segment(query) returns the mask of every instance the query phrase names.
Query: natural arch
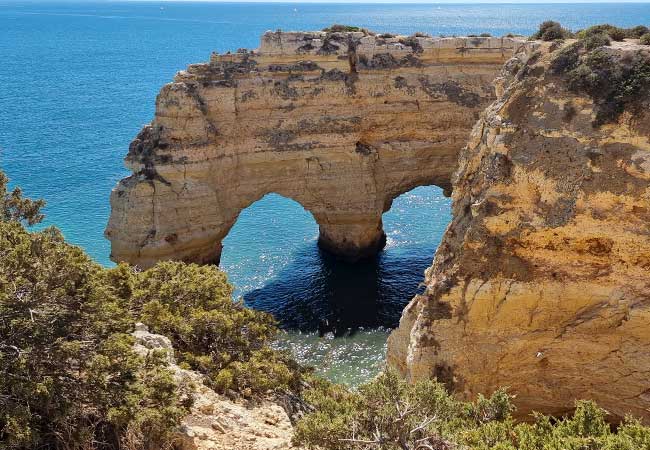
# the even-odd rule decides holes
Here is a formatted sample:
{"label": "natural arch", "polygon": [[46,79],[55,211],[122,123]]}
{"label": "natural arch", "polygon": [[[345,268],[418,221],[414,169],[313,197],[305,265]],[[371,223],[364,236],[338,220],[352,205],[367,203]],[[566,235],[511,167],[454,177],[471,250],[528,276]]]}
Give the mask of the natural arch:
{"label": "natural arch", "polygon": [[449,192],[457,156],[481,110],[495,97],[493,81],[504,63],[515,51],[528,49],[524,43],[510,38],[383,38],[356,33],[266,33],[259,51],[212,57],[209,64],[192,65],[161,90],[156,103],[156,115],[152,124],[145,127],[131,144],[126,162],[134,174],[119,183],[111,195],[111,216],[106,233],[112,244],[112,259],[147,267],[164,258],[206,263],[219,263],[222,241],[241,210],[271,191],[295,200],[312,213],[320,229],[319,246],[351,261],[375,254],[386,243],[381,218],[395,197],[417,186],[434,184]]}

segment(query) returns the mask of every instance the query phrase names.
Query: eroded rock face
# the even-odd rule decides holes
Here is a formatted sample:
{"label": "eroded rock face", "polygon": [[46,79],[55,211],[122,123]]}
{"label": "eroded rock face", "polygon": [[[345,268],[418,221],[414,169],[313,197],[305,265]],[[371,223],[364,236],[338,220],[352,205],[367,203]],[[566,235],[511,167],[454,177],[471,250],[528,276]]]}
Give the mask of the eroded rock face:
{"label": "eroded rock face", "polygon": [[149,332],[145,325],[137,324],[134,334],[136,352],[143,356],[155,350],[163,350],[167,352],[169,367],[179,385],[188,387],[193,399],[193,404],[188,415],[182,419],[175,442],[175,448],[182,450],[283,450],[298,449],[292,445],[293,428],[289,417],[282,406],[270,401],[261,401],[253,405],[247,405],[233,401],[215,392],[204,384],[202,374],[181,368],[175,362],[172,344],[167,337]]}
{"label": "eroded rock face", "polygon": [[420,185],[439,185],[449,192],[458,154],[480,112],[495,98],[493,80],[506,60],[519,51],[528,51],[535,45],[510,38],[472,38],[380,37],[357,33],[268,33],[264,35],[258,51],[213,56],[208,64],[192,64],[159,92],[154,122],[144,127],[131,145],[125,162],[134,174],[118,183],[111,196],[112,214],[105,234],[112,243],[112,259],[147,267],[164,258],[204,263],[219,262],[221,243],[242,210],[271,191],[295,200],[312,213],[320,228],[320,245],[351,260],[376,253],[385,243],[381,217],[396,196]]}
{"label": "eroded rock face", "polygon": [[[568,90],[565,80],[548,69],[551,58],[548,48],[528,61],[514,60],[505,67],[511,70],[498,84],[506,89],[501,98],[489,107],[474,129],[467,147],[460,154],[459,170],[454,179],[453,216],[431,268],[426,271],[426,294],[414,298],[403,314],[399,328],[389,338],[388,362],[411,379],[437,377],[466,398],[507,385],[515,395],[521,417],[533,410],[559,415],[573,407],[574,399],[593,399],[609,411],[615,421],[629,412],[650,422],[650,142],[648,105],[633,112],[624,112],[617,122],[594,129],[593,101]],[[638,52],[638,47],[619,44],[608,52]]]}

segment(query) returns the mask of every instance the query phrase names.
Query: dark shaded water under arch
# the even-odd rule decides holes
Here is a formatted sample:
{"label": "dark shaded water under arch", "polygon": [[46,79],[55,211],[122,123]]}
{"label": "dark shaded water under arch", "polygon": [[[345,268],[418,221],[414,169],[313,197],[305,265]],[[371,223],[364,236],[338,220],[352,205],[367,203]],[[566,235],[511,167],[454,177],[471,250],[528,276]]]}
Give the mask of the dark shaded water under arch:
{"label": "dark shaded water under arch", "polygon": [[385,343],[389,330],[397,325],[404,306],[420,288],[424,269],[431,264],[433,255],[450,217],[450,200],[444,197],[440,188],[431,186],[417,188],[398,197],[383,218],[387,241],[386,247],[377,257],[353,264],[343,262],[320,250],[317,245],[318,227],[312,216],[296,202],[274,194],[269,194],[243,211],[224,242],[221,265],[237,288],[236,295],[242,297],[247,305],[273,314],[287,332],[280,340],[280,346],[290,348],[303,362],[316,365],[322,372],[335,379],[355,383],[366,379],[380,369],[383,362]]}

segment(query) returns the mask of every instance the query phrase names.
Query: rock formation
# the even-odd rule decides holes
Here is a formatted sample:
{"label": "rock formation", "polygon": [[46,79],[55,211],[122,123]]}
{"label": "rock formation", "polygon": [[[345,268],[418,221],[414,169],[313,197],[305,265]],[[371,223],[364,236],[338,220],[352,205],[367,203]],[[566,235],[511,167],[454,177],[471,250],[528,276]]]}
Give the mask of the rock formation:
{"label": "rock formation", "polygon": [[[431,268],[426,271],[426,293],[415,297],[403,313],[400,325],[389,338],[388,361],[411,379],[437,377],[467,398],[507,385],[515,395],[520,417],[534,410],[558,415],[572,408],[574,399],[593,399],[610,412],[614,420],[629,413],[650,421],[650,136],[648,104],[622,113],[615,123],[593,126],[596,106],[591,98],[568,89],[566,79],[548,69],[554,57],[547,45],[528,60],[511,60],[498,83],[504,95],[489,107],[474,128],[467,147],[460,154],[459,170],[453,181],[453,216]],[[615,55],[618,68],[641,50],[628,42],[601,50]]]}
{"label": "rock formation", "polygon": [[526,51],[533,45],[516,38],[441,38],[374,35],[363,32],[264,33],[259,50],[212,56],[209,63],[191,65],[159,92],[154,122],[144,127],[129,148],[126,164],[134,174],[118,183],[111,196],[112,211],[106,234],[112,245],[112,259],[147,267],[164,258],[204,263],[220,261],[221,243],[242,210],[271,191],[295,200],[312,213],[320,228],[320,246],[353,260],[377,252],[385,242],[381,218],[395,197],[420,185],[439,185],[449,192],[451,175],[456,168],[457,156],[479,114],[495,97],[493,81],[505,61],[518,51]]}
{"label": "rock formation", "polygon": [[251,406],[238,403],[218,394],[204,384],[202,376],[198,373],[180,368],[175,362],[171,341],[165,336],[150,333],[145,325],[137,324],[135,334],[135,351],[144,356],[155,350],[166,350],[168,357],[169,367],[173,372],[177,382],[191,391],[193,402],[190,413],[183,419],[177,437],[176,448],[183,450],[285,450],[295,449],[291,443],[293,428],[287,413],[281,406],[269,401],[263,401]]}

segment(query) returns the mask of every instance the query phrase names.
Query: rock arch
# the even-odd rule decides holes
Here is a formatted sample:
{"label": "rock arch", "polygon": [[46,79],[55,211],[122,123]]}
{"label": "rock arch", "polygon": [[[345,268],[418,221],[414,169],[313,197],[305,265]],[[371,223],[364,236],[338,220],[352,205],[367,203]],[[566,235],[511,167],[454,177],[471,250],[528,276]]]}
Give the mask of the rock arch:
{"label": "rock arch", "polygon": [[112,259],[147,267],[162,259],[176,259],[201,263],[219,262],[221,243],[242,209],[272,191],[295,200],[311,212],[320,227],[320,246],[351,261],[377,253],[385,243],[381,217],[396,196],[422,185],[437,185],[449,192],[458,154],[481,110],[495,98],[494,79],[503,65],[516,52],[529,51],[532,45],[514,38],[468,38],[380,37],[363,33],[268,33],[264,35],[257,51],[213,56],[209,63],[191,65],[159,92],[154,122],[144,127],[131,145],[125,163],[134,173],[118,183],[111,196],[111,215],[105,235],[112,241]]}

